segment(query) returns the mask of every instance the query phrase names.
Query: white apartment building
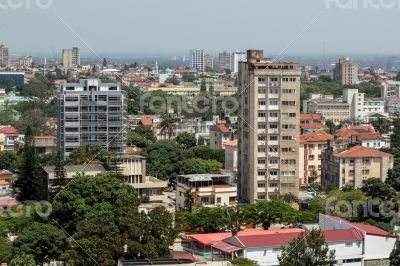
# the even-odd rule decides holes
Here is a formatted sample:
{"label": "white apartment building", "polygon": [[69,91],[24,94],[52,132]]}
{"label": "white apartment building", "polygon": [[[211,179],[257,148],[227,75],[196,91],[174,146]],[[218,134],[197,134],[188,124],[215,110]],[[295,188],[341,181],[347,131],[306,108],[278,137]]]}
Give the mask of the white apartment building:
{"label": "white apartment building", "polygon": [[350,119],[355,120],[369,121],[370,119],[374,119],[374,116],[378,115],[383,117],[387,116],[386,109],[385,111],[386,106],[386,102],[384,99],[376,98],[365,98],[365,93],[359,93],[358,89],[346,88],[343,91],[343,101],[350,105]]}
{"label": "white apartment building", "polygon": [[239,69],[239,62],[246,62],[247,60],[247,54],[244,52],[236,52],[232,54],[232,69],[234,74],[238,73]]}
{"label": "white apartment building", "polygon": [[192,194],[190,200],[193,208],[201,206],[209,207],[222,206],[229,206],[236,205],[237,197],[237,186],[232,184],[232,179],[230,175],[208,174],[194,174],[192,175],[183,175],[177,176],[176,183],[176,209],[181,210],[185,208],[185,201],[187,197],[187,193],[189,190]]}
{"label": "white apartment building", "polygon": [[239,198],[252,204],[257,200],[268,200],[273,199],[282,194],[291,193],[297,195],[299,191],[299,162],[298,164],[300,125],[300,82],[301,72],[299,64],[288,62],[273,62],[269,59],[263,57],[263,51],[249,49],[247,62],[241,62],[238,76],[239,84],[240,105],[238,126],[239,150],[238,178]]}
{"label": "white apartment building", "polygon": [[196,49],[191,51],[191,68],[196,70],[201,73],[205,71],[205,55],[204,50],[200,49]]}
{"label": "white apartment building", "polygon": [[124,131],[124,95],[121,89],[121,84],[117,83],[102,83],[101,80],[93,79],[79,80],[79,83],[69,83],[61,85],[58,110],[59,110],[58,125],[58,148],[63,151],[64,156],[68,156],[73,150],[80,146],[91,144],[99,145],[105,148],[109,151],[113,151],[119,154],[123,152],[125,134]]}

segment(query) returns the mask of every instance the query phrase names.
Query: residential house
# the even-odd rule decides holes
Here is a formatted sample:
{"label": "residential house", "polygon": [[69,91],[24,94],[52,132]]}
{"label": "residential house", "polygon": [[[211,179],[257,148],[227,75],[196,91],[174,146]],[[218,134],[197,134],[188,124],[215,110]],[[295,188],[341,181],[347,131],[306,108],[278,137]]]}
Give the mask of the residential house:
{"label": "residential house", "polygon": [[0,133],[4,134],[4,150],[9,151],[14,151],[15,149],[15,141],[21,139],[22,136],[15,127],[11,126],[0,126]]}
{"label": "residential house", "polygon": [[324,186],[329,185],[340,188],[346,185],[350,185],[356,188],[360,188],[363,181],[369,178],[379,178],[384,182],[387,177],[387,173],[389,169],[393,168],[393,155],[371,148],[364,147],[360,145],[352,146],[345,150],[337,149],[335,150],[329,143],[328,147],[322,154],[322,162],[321,181]]}
{"label": "residential house", "polygon": [[239,140],[236,139],[236,140],[229,141],[224,143],[225,151],[225,170],[231,171],[233,172],[237,172],[238,156],[238,144]]}
{"label": "residential house", "polygon": [[206,206],[210,207],[227,205],[228,206],[236,205],[237,197],[237,187],[233,183],[230,175],[208,174],[194,174],[192,175],[178,175],[176,181],[176,209],[181,210],[185,208],[185,201],[188,196],[187,192],[191,192],[191,203],[193,207],[202,206]]}
{"label": "residential house", "polygon": [[233,137],[233,135],[229,128],[224,124],[217,124],[219,125],[212,126],[210,129],[210,147],[216,149],[223,149],[225,148],[224,143],[231,141]]}

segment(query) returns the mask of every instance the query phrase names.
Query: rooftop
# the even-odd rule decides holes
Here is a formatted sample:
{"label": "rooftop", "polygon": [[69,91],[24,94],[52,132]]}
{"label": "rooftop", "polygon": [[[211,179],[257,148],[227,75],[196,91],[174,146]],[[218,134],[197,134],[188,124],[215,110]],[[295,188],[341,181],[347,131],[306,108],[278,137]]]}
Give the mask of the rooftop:
{"label": "rooftop", "polygon": [[391,157],[394,155],[384,152],[371,148],[361,146],[357,146],[351,147],[350,149],[340,152],[336,153],[335,156],[339,158],[378,158],[387,157]]}
{"label": "rooftop", "polygon": [[334,136],[321,130],[317,130],[319,131],[316,131],[304,134],[300,136],[300,141],[301,143],[318,142],[325,142],[330,139],[333,139],[334,137]]}
{"label": "rooftop", "polygon": [[224,133],[230,133],[229,127],[228,129],[226,126],[227,125],[221,124],[213,126],[210,129],[210,131]]}
{"label": "rooftop", "polygon": [[307,114],[300,114],[300,120],[320,120],[322,119],[322,115],[320,114],[311,114],[305,113]]}
{"label": "rooftop", "polygon": [[311,123],[307,124],[303,124],[299,125],[302,127],[300,128],[307,129],[316,129],[327,128],[326,126],[321,123]]}
{"label": "rooftop", "polygon": [[[70,173],[86,172],[94,172],[92,171],[106,172],[106,170],[103,165],[99,164],[88,164],[86,165],[66,165],[64,168],[67,173],[70,172]],[[55,167],[56,166],[44,166],[43,168],[46,173],[51,174],[49,173],[54,173]]]}
{"label": "rooftop", "polygon": [[353,228],[351,229],[344,229],[328,230],[322,231],[323,234],[325,238],[325,242],[331,242],[350,241],[354,241],[354,240],[358,241],[362,241],[363,239],[362,235],[355,229]]}
{"label": "rooftop", "polygon": [[224,146],[237,147],[238,145],[239,140],[237,139],[234,140],[226,142],[223,144]]}
{"label": "rooftop", "polygon": [[180,177],[182,177],[186,179],[191,182],[202,181],[211,181],[216,178],[230,178],[230,176],[229,175],[213,174],[191,174],[189,175],[180,175]]}

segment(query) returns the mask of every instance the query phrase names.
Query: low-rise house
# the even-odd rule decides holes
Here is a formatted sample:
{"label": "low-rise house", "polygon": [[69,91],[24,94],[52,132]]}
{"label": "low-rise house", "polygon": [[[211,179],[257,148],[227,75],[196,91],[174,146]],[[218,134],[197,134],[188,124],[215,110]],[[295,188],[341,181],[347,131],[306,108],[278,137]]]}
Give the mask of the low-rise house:
{"label": "low-rise house", "polygon": [[[169,205],[167,195],[163,192],[168,186],[168,182],[151,176],[146,176],[146,158],[138,155],[124,155],[120,157],[120,162],[119,166],[126,183],[134,187],[139,195],[143,195],[148,196],[148,201],[140,206],[139,209],[145,211],[153,209],[160,205],[172,210]],[[79,173],[83,173],[86,175],[94,175],[103,173],[107,173],[110,169],[108,165],[96,164],[89,164],[87,165],[68,165],[64,167],[66,176],[66,179],[71,179]],[[55,174],[55,166],[45,166],[43,168],[46,182],[50,191],[59,184]]]}
{"label": "low-rise house", "polygon": [[0,196],[7,195],[11,194],[12,191],[11,184],[12,179],[15,178],[15,175],[9,171],[7,170],[0,170]]}
{"label": "low-rise house", "polygon": [[225,170],[233,172],[237,172],[238,158],[238,144],[239,140],[236,139],[236,140],[229,141],[224,143],[225,151]]}
{"label": "low-rise house", "polygon": [[[339,217],[320,214],[319,219],[319,227],[323,230],[327,230],[354,229],[358,231],[361,235],[362,239],[362,259],[361,263],[355,264],[342,264],[345,265],[389,265],[389,257],[391,252],[395,246],[396,241],[396,237],[388,232],[381,229],[375,226],[357,223],[352,223]],[[354,244],[348,247],[350,248],[354,248]]]}
{"label": "low-rise house", "polygon": [[346,185],[350,185],[356,188],[360,188],[362,185],[362,181],[371,178],[379,178],[384,182],[387,177],[387,173],[389,169],[393,168],[393,155],[371,148],[364,147],[360,145],[353,146],[345,150],[336,150],[329,144],[326,150],[322,154],[322,164],[321,181],[324,186],[331,185],[335,187],[340,188]]}
{"label": "low-rise house", "polygon": [[236,205],[237,195],[237,187],[233,184],[231,175],[209,174],[194,174],[192,175],[183,175],[177,176],[176,183],[176,209],[181,210],[185,208],[185,201],[189,194],[191,198],[190,200],[192,207],[205,206],[210,207],[227,205],[228,206]]}
{"label": "low-rise house", "polygon": [[323,118],[321,114],[310,114],[306,113],[304,114],[300,114],[300,124],[307,124],[320,123],[324,123]]}
{"label": "low-rise house", "polygon": [[15,141],[20,140],[23,135],[19,133],[17,129],[15,127],[11,126],[0,126],[0,133],[4,134],[4,150],[9,151],[15,151]]}
{"label": "low-rise house", "polygon": [[[57,149],[56,138],[53,136],[34,136],[34,141],[36,152],[39,154],[55,154],[57,153]],[[24,143],[24,139],[20,139],[14,142],[16,149],[17,150],[18,150],[23,147]]]}
{"label": "low-rise house", "polygon": [[233,139],[233,135],[229,128],[224,125],[226,124],[217,124],[219,125],[212,126],[210,129],[210,147],[216,149],[221,149],[225,148],[224,143],[231,141]]}
{"label": "low-rise house", "polygon": [[352,144],[359,144],[365,147],[369,147],[378,149],[383,148],[389,148],[390,145],[382,135],[374,131],[373,127],[369,125],[365,125],[363,126],[352,126],[345,128],[340,129],[334,134],[335,138],[339,140],[343,140],[343,143]]}
{"label": "low-rise house", "polygon": [[319,219],[319,224],[313,225],[304,225],[302,229],[298,228],[286,229],[241,231],[235,236],[231,232],[200,234],[189,234],[184,237],[189,240],[185,243],[184,250],[191,253],[202,256],[211,256],[214,261],[223,261],[240,257],[246,258],[256,261],[258,265],[265,266],[274,266],[279,265],[279,258],[282,248],[287,246],[289,242],[298,237],[303,233],[307,233],[312,228],[319,229],[324,237],[326,245],[330,250],[335,251],[335,255],[336,265],[355,266],[388,265],[388,258],[396,243],[396,237],[378,227],[356,223],[352,223],[338,217],[320,214]]}
{"label": "low-rise house", "polygon": [[300,136],[300,140],[299,159],[300,169],[303,169],[305,171],[300,171],[300,177],[301,185],[306,185],[315,182],[320,183],[321,171],[321,159],[322,153],[326,148],[328,144],[328,140],[333,139],[334,136],[323,131],[315,131],[310,133],[304,134]]}
{"label": "low-rise house", "polygon": [[311,123],[307,124],[301,124],[300,126],[302,135],[303,134],[308,133],[316,131],[320,131],[320,130],[324,131],[328,131],[329,129],[324,124],[320,123]]}

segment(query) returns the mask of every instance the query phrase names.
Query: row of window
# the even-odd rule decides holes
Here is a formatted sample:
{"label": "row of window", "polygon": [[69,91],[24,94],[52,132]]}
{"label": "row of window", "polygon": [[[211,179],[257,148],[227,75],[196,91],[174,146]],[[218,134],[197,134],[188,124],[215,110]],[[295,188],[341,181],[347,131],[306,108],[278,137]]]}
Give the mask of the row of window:
{"label": "row of window", "polygon": [[272,77],[268,78],[258,78],[258,82],[261,83],[265,83],[269,81],[270,82],[278,82],[280,80],[283,82],[296,82],[297,80],[297,78],[289,77],[277,78],[279,77]]}
{"label": "row of window", "polygon": [[[282,94],[296,94],[296,89],[284,89],[278,90],[280,89],[272,88],[274,89],[269,89],[269,94],[279,94],[279,92],[280,90]],[[266,91],[268,91],[264,88],[259,88],[258,91],[259,94],[266,94]]]}
{"label": "row of window", "polygon": [[[290,124],[282,124],[282,129],[296,129],[296,125]],[[270,123],[269,125],[269,129],[278,129],[279,127],[278,128],[278,123]],[[258,129],[266,129],[266,124],[259,124],[258,127]]]}

